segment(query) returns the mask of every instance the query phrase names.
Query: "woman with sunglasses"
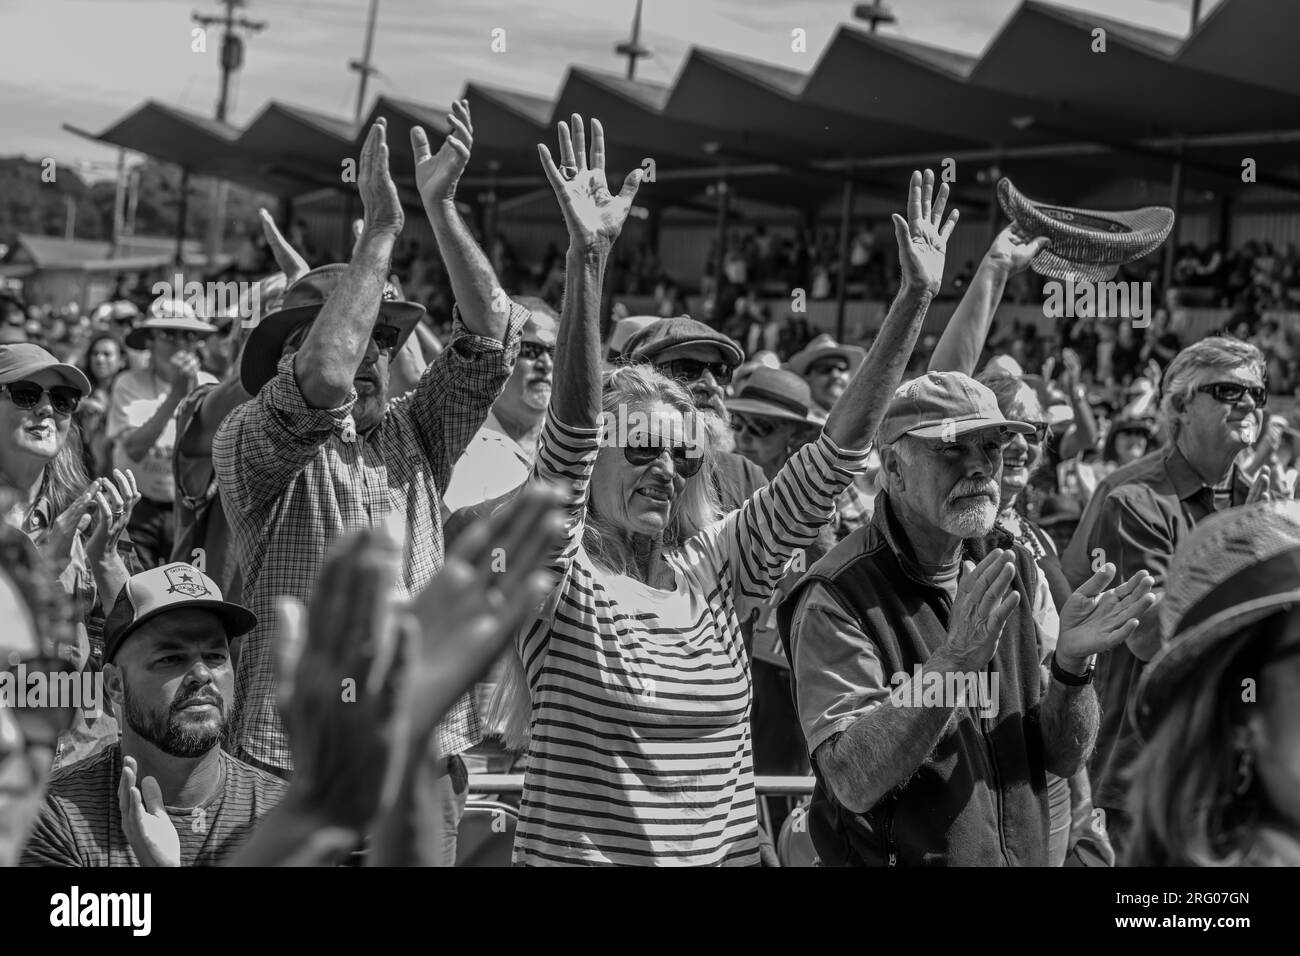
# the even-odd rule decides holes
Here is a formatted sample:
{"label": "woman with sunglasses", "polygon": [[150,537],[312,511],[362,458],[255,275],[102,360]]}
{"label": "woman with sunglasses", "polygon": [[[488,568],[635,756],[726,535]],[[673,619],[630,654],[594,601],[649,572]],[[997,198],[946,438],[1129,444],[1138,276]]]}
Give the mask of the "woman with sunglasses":
{"label": "woman with sunglasses", "polygon": [[570,238],[564,308],[557,344],[555,386],[533,473],[570,491],[566,539],[550,563],[558,582],[517,642],[526,687],[512,695],[506,680],[497,697],[519,705],[511,730],[532,732],[513,859],[523,865],[756,865],[760,851],[748,723],[752,682],[739,623],[769,596],[795,549],[807,546],[832,515],[834,498],[854,479],[941,277],[945,247],[956,213],[940,231],[947,186],[932,205],[933,175],[913,174],[907,220],[894,216],[904,270],[903,292],[892,308],[872,354],[818,440],[798,451],[772,481],[731,514],[718,515],[708,476],[714,450],[701,436],[698,413],[687,390],[658,371],[638,364],[601,372],[598,319],[603,270],[640,184],[641,170],[633,170],[616,196],[606,187],[604,133],[596,121],[589,169],[583,122],[560,126],[560,167],[539,147],[545,172],[561,204]]}
{"label": "woman with sunglasses", "polygon": [[[104,614],[129,576],[127,557],[134,562],[129,541],[122,536],[139,495],[131,473],[115,472],[113,479],[88,480],[81,465],[80,444],[72,421],[78,406],[91,387],[76,366],[58,363],[54,356],[38,346],[25,343],[0,347],[0,483],[18,491],[5,510],[6,523],[24,532],[36,543],[66,593],[71,596],[78,619],[75,667],[95,666],[102,649],[100,638]],[[60,743],[55,764],[67,764],[95,752],[104,740],[116,736],[116,726],[110,716],[79,717],[76,726]]]}

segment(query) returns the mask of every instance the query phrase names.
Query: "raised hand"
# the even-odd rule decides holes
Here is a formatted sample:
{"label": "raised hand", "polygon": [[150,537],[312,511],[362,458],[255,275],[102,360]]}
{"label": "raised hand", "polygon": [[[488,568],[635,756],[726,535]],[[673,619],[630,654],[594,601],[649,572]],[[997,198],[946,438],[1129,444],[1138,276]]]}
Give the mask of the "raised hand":
{"label": "raised hand", "polygon": [[1009,277],[1025,270],[1037,254],[1050,245],[1050,239],[1044,236],[1037,237],[1031,240],[1019,232],[1013,223],[1003,229],[997,236],[986,254],[986,259],[993,265],[1001,270]]}
{"label": "raised hand", "polygon": [[415,177],[418,190],[426,208],[441,203],[454,201],[456,187],[469,161],[473,143],[473,130],[467,99],[454,102],[447,120],[451,129],[437,153],[432,155],[427,134],[421,126],[411,128],[410,138],[415,161]]}
{"label": "raised hand", "polygon": [[940,227],[949,192],[947,183],[942,184],[932,204],[934,177],[932,170],[926,170],[923,178],[921,172],[913,172],[910,185],[906,219],[895,213],[892,217],[895,228],[904,288],[922,289],[934,295],[940,290],[946,252],[946,244],[959,217],[958,209],[952,210],[946,223]]}
{"label": "raised hand", "polygon": [[1251,484],[1245,503],[1250,504],[1263,501],[1268,502],[1280,497],[1275,492],[1272,469],[1268,464],[1259,468]]}
{"label": "raised hand", "polygon": [[72,541],[78,533],[89,528],[93,519],[93,513],[96,507],[95,498],[100,486],[99,480],[93,480],[82,492],[61,514],[55,517],[38,543],[43,556],[52,563],[57,573],[61,573],[71,557]]}
{"label": "raised hand", "polygon": [[305,260],[281,234],[272,216],[265,208],[260,208],[259,213],[264,235],[278,267],[285,275],[287,284],[291,284],[311,269]]}
{"label": "raised hand", "polygon": [[172,391],[184,396],[192,392],[197,386],[201,369],[201,365],[196,355],[189,351],[178,351],[171,357],[170,362],[176,372],[176,376],[173,381]]}
{"label": "raised hand", "polygon": [[1159,594],[1153,594],[1154,577],[1146,571],[1139,571],[1123,583],[1109,590],[1105,590],[1117,571],[1115,564],[1107,563],[1070,595],[1060,613],[1060,633],[1056,653],[1063,666],[1068,664],[1081,666],[1088,657],[1119,645],[1135,632],[1141,620],[1159,601]]}
{"label": "raised hand", "polygon": [[572,246],[581,251],[607,252],[619,235],[641,182],[641,168],[629,173],[618,195],[611,194],[606,181],[605,166],[605,143],[603,129],[598,120],[592,119],[593,140],[589,168],[584,126],[580,116],[574,113],[571,126],[563,122],[558,123],[561,168],[557,168],[546,145],[538,144],[538,150],[543,168],[561,205]]}
{"label": "raised hand", "polygon": [[371,233],[386,233],[394,237],[400,234],[404,224],[404,213],[396,186],[390,174],[389,161],[389,152],[386,140],[386,119],[381,117],[372,126],[362,147],[358,171],[358,187],[363,203],[365,230]]}
{"label": "raised hand", "polygon": [[1064,369],[1062,377],[1063,384],[1068,393],[1072,394],[1075,388],[1082,382],[1082,364],[1079,354],[1073,349],[1067,348],[1062,351],[1062,362]]}
{"label": "raised hand", "polygon": [[1010,551],[994,548],[977,566],[964,561],[963,571],[952,610],[945,649],[950,657],[956,671],[981,671],[992,658],[1007,620],[1019,602],[1020,596],[1011,587],[1015,574],[1014,554]]}
{"label": "raised hand", "polygon": [[102,561],[115,552],[120,538],[129,523],[132,510],[142,497],[139,491],[132,471],[115,469],[113,473],[113,479],[100,479],[94,497],[96,508],[94,527],[87,542],[87,556],[93,562]]}
{"label": "raised hand", "polygon": [[141,866],[179,867],[181,863],[179,836],[165,808],[159,785],[154,777],[146,777],[137,785],[138,766],[133,757],[123,756],[123,770],[118,789],[119,806],[123,831]]}

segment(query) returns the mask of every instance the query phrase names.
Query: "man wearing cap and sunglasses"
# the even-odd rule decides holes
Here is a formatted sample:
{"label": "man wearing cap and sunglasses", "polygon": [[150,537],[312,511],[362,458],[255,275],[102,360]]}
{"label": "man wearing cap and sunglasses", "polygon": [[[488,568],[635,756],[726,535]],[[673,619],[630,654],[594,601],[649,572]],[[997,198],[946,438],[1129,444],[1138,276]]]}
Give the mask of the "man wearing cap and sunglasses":
{"label": "man wearing cap and sunglasses", "polygon": [[134,472],[142,498],[132,511],[128,529],[143,566],[152,568],[170,559],[174,540],[174,495],[173,458],[176,442],[176,410],[183,400],[200,384],[216,384],[216,377],[202,370],[194,348],[206,336],[216,331],[216,327],[197,318],[191,306],[181,300],[159,298],[151,304],[148,317],[125,338],[128,348],[149,350],[149,368],[125,371],[117,377],[111,390],[105,430],[106,439],[111,443],[113,468]]}
{"label": "man wearing cap and sunglasses", "polygon": [[284,782],[225,753],[220,746],[234,688],[228,641],[249,631],[258,621],[246,608],[225,601],[215,583],[189,564],[173,563],[132,576],[106,619],[104,685],[122,719],[122,740],[94,757],[50,776],[46,800],[22,857],[24,866],[216,866],[236,851],[260,819],[278,803],[287,788]]}
{"label": "man wearing cap and sunglasses", "polygon": [[[1008,537],[1001,548],[986,548],[997,515],[1003,446],[1012,432],[1028,433],[1033,426],[1004,418],[991,390],[959,372],[932,372],[898,388],[878,431],[886,480],[871,525],[854,533],[812,568],[780,610],[781,629],[791,647],[796,699],[818,782],[809,816],[810,830],[823,863],[830,865],[1040,865],[1048,862],[1049,812],[1046,772],[1068,778],[1085,758],[1096,730],[1096,697],[1090,686],[1090,657],[1131,633],[1136,617],[1154,603],[1149,576],[1139,575],[1103,595],[1115,569],[1108,565],[1071,596],[1064,609],[1047,688],[1040,673],[1039,626],[1051,603],[1040,600],[1034,559]],[[932,689],[937,680],[947,693],[919,693],[918,682]],[[990,687],[972,700],[971,686]]]}
{"label": "man wearing cap and sunglasses", "polygon": [[[1171,439],[1168,445],[1112,472],[1099,484],[1061,561],[1072,586],[1087,577],[1098,560],[1116,563],[1123,575],[1142,569],[1153,575],[1161,591],[1167,586],[1166,574],[1175,550],[1201,520],[1220,510],[1271,496],[1269,468],[1262,468],[1253,485],[1236,465],[1239,454],[1259,441],[1267,392],[1264,357],[1255,346],[1233,339],[1210,337],[1181,350],[1163,374],[1161,409]],[[1096,752],[1090,764],[1095,804],[1106,811],[1110,838],[1118,855],[1124,851],[1130,821],[1125,810],[1129,787],[1125,774],[1139,750],[1139,738],[1127,715],[1132,695],[1148,662],[1160,647],[1159,620],[1151,613],[1126,643],[1099,657],[1096,677],[1103,707]]]}
{"label": "man wearing cap and sunglasses", "polygon": [[[243,580],[242,598],[263,621],[240,645],[231,736],[242,758],[286,775],[294,766],[277,706],[271,622],[276,599],[285,595],[306,601],[330,545],[343,535],[396,519],[409,530],[399,587],[402,597],[418,592],[444,564],[441,498],[454,464],[479,428],[510,374],[528,312],[500,292],[486,259],[465,230],[465,246],[442,248],[457,301],[455,326],[449,346],[427,367],[413,391],[389,401],[389,361],[425,314],[422,306],[402,301],[388,279],[392,253],[406,217],[389,171],[385,121],[381,118],[370,130],[361,153],[358,180],[365,217],[349,263],[317,267],[289,286],[280,309],[264,317],[248,338],[240,364],[244,389],[254,397],[227,415],[213,440],[213,461]],[[470,697],[460,698],[436,732],[444,770],[439,807],[451,857],[465,795],[464,768],[458,756],[481,739],[481,724]],[[458,179],[468,159],[467,113],[458,103],[451,133],[433,156],[423,129],[412,130],[417,180],[427,207],[437,202],[431,193]]]}

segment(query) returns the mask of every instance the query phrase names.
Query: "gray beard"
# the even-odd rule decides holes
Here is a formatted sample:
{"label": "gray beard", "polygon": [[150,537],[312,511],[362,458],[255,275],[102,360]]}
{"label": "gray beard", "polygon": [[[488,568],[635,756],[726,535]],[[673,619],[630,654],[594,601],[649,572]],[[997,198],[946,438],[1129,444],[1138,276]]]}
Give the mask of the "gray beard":
{"label": "gray beard", "polygon": [[945,507],[940,526],[947,532],[964,539],[982,537],[990,533],[997,516],[997,504],[987,498],[982,503],[969,505],[959,509],[949,506]]}

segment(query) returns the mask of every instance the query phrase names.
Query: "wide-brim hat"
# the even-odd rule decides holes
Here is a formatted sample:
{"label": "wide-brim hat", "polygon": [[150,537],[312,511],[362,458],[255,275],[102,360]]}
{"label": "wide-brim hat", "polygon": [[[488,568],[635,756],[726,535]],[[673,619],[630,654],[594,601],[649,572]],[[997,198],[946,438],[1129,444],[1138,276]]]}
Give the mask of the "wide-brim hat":
{"label": "wide-brim hat", "polygon": [[[250,395],[256,395],[264,384],[275,376],[285,341],[298,327],[315,319],[329,297],[339,284],[348,267],[346,263],[336,263],[319,267],[301,276],[287,288],[280,309],[264,316],[248,336],[240,366],[241,384]],[[394,326],[399,332],[395,352],[400,350],[425,314],[425,309],[419,304],[403,301],[391,282],[386,281],[376,323]]]}
{"label": "wide-brim hat", "polygon": [[998,199],[1004,212],[1023,234],[1032,237],[1047,236],[1052,244],[1033,258],[1030,265],[1037,274],[1065,281],[1102,281],[1112,278],[1120,265],[1139,259],[1158,248],[1168,236],[1174,224],[1174,211],[1166,207],[1152,206],[1129,211],[1105,211],[1057,206],[1031,200],[1016,189],[1009,179],[1003,177],[997,184]]}
{"label": "wide-brim hat", "polygon": [[750,373],[735,398],[726,401],[727,411],[797,423],[820,425],[826,422],[826,413],[818,407],[813,399],[807,382],[800,376],[787,370],[759,366]]}
{"label": "wide-brim hat", "polygon": [[829,334],[821,334],[814,338],[804,349],[792,356],[786,364],[788,369],[801,376],[805,376],[812,365],[823,358],[832,357],[842,357],[848,362],[850,373],[854,373],[865,357],[866,351],[860,347],[840,344]]}
{"label": "wide-brim hat", "polygon": [[156,330],[165,330],[187,331],[202,335],[207,335],[219,331],[216,326],[199,318],[193,306],[184,300],[160,296],[152,301],[148,308],[147,317],[127,334],[124,341],[128,348],[142,350],[147,348],[151,333]]}
{"label": "wide-brim hat", "polygon": [[1176,551],[1166,576],[1166,593],[1159,607],[1162,646],[1143,670],[1134,699],[1133,719],[1141,734],[1148,738],[1189,675],[1246,627],[1300,602],[1300,501],[1254,503],[1214,514],[1198,524]]}

